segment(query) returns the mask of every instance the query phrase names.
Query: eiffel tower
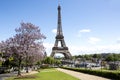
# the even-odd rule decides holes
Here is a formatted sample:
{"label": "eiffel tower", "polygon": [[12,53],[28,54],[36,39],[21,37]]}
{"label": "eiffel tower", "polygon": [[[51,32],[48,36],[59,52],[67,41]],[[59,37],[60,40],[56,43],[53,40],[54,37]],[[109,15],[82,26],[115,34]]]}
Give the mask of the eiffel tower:
{"label": "eiffel tower", "polygon": [[[62,6],[58,5],[58,23],[57,30],[57,34],[55,38],[56,38],[54,46],[52,49],[52,52],[50,56],[53,57],[55,57],[53,56],[57,53],[60,53],[64,55],[65,59],[71,59],[72,56],[71,55],[68,49],[68,48],[65,43],[63,34],[62,30],[61,17],[61,7]],[[58,44],[60,41],[60,46],[58,46]]]}

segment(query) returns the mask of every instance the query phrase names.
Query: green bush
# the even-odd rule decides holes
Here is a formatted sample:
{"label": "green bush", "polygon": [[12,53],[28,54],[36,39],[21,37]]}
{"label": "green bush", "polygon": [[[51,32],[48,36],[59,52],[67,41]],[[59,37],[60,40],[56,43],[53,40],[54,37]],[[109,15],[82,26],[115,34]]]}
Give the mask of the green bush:
{"label": "green bush", "polygon": [[94,75],[108,78],[118,80],[120,80],[120,73],[116,72],[103,71],[97,70],[91,70],[85,69],[75,68],[61,67],[62,68],[75,71],[80,72],[81,72]]}

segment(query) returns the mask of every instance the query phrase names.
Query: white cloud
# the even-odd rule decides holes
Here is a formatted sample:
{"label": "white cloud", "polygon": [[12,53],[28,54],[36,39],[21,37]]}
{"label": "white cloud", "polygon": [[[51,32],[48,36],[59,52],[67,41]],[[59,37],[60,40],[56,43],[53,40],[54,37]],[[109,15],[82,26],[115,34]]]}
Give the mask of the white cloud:
{"label": "white cloud", "polygon": [[[120,53],[120,45],[118,44],[113,44],[115,45],[111,45],[97,46],[79,46],[71,45],[67,45],[72,56],[73,55],[77,55],[88,54],[101,53]],[[55,45],[52,43],[44,43],[44,45],[46,48],[47,55],[50,56],[50,55],[52,51],[52,47]]]}
{"label": "white cloud", "polygon": [[52,33],[56,34],[57,33],[57,29],[53,29],[52,32]]}
{"label": "white cloud", "polygon": [[118,38],[117,41],[117,43],[120,43],[120,38]]}
{"label": "white cloud", "polygon": [[49,57],[52,51],[52,47],[55,45],[52,43],[43,43],[43,44],[46,49],[47,54]]}
{"label": "white cloud", "polygon": [[89,43],[94,44],[95,44],[101,41],[101,39],[94,37],[90,37],[88,40]]}
{"label": "white cloud", "polygon": [[69,49],[72,55],[77,55],[88,54],[101,53],[120,53],[120,48],[119,50],[120,46],[120,45],[106,45],[102,46],[89,46],[91,47],[85,46],[73,46],[69,47]]}
{"label": "white cloud", "polygon": [[82,33],[88,33],[92,31],[89,29],[82,29],[78,31],[77,37],[81,37],[82,35]]}
{"label": "white cloud", "polygon": [[43,45],[47,48],[51,48],[55,45],[52,43],[43,43]]}
{"label": "white cloud", "polygon": [[92,31],[89,29],[83,29],[78,31],[80,32],[78,33],[87,33]]}

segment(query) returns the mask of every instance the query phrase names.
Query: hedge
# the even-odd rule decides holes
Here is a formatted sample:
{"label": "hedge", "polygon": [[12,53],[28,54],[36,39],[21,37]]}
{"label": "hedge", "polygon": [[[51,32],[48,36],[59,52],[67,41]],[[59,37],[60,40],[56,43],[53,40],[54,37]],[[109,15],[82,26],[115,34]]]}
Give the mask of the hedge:
{"label": "hedge", "polygon": [[120,72],[112,72],[108,71],[94,70],[85,69],[77,68],[71,68],[65,67],[61,67],[61,68],[75,71],[89,74],[103,77],[117,80],[120,80]]}

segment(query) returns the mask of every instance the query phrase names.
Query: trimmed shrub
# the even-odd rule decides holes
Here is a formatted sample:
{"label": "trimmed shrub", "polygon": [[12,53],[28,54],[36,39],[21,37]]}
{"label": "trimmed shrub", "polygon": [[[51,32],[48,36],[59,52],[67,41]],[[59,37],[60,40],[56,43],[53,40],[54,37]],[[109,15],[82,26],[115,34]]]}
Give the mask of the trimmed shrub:
{"label": "trimmed shrub", "polygon": [[65,67],[61,67],[61,68],[75,71],[85,73],[94,75],[103,77],[117,80],[120,80],[120,73],[118,72],[113,72],[105,71],[95,70],[91,70],[78,68],[71,68]]}

